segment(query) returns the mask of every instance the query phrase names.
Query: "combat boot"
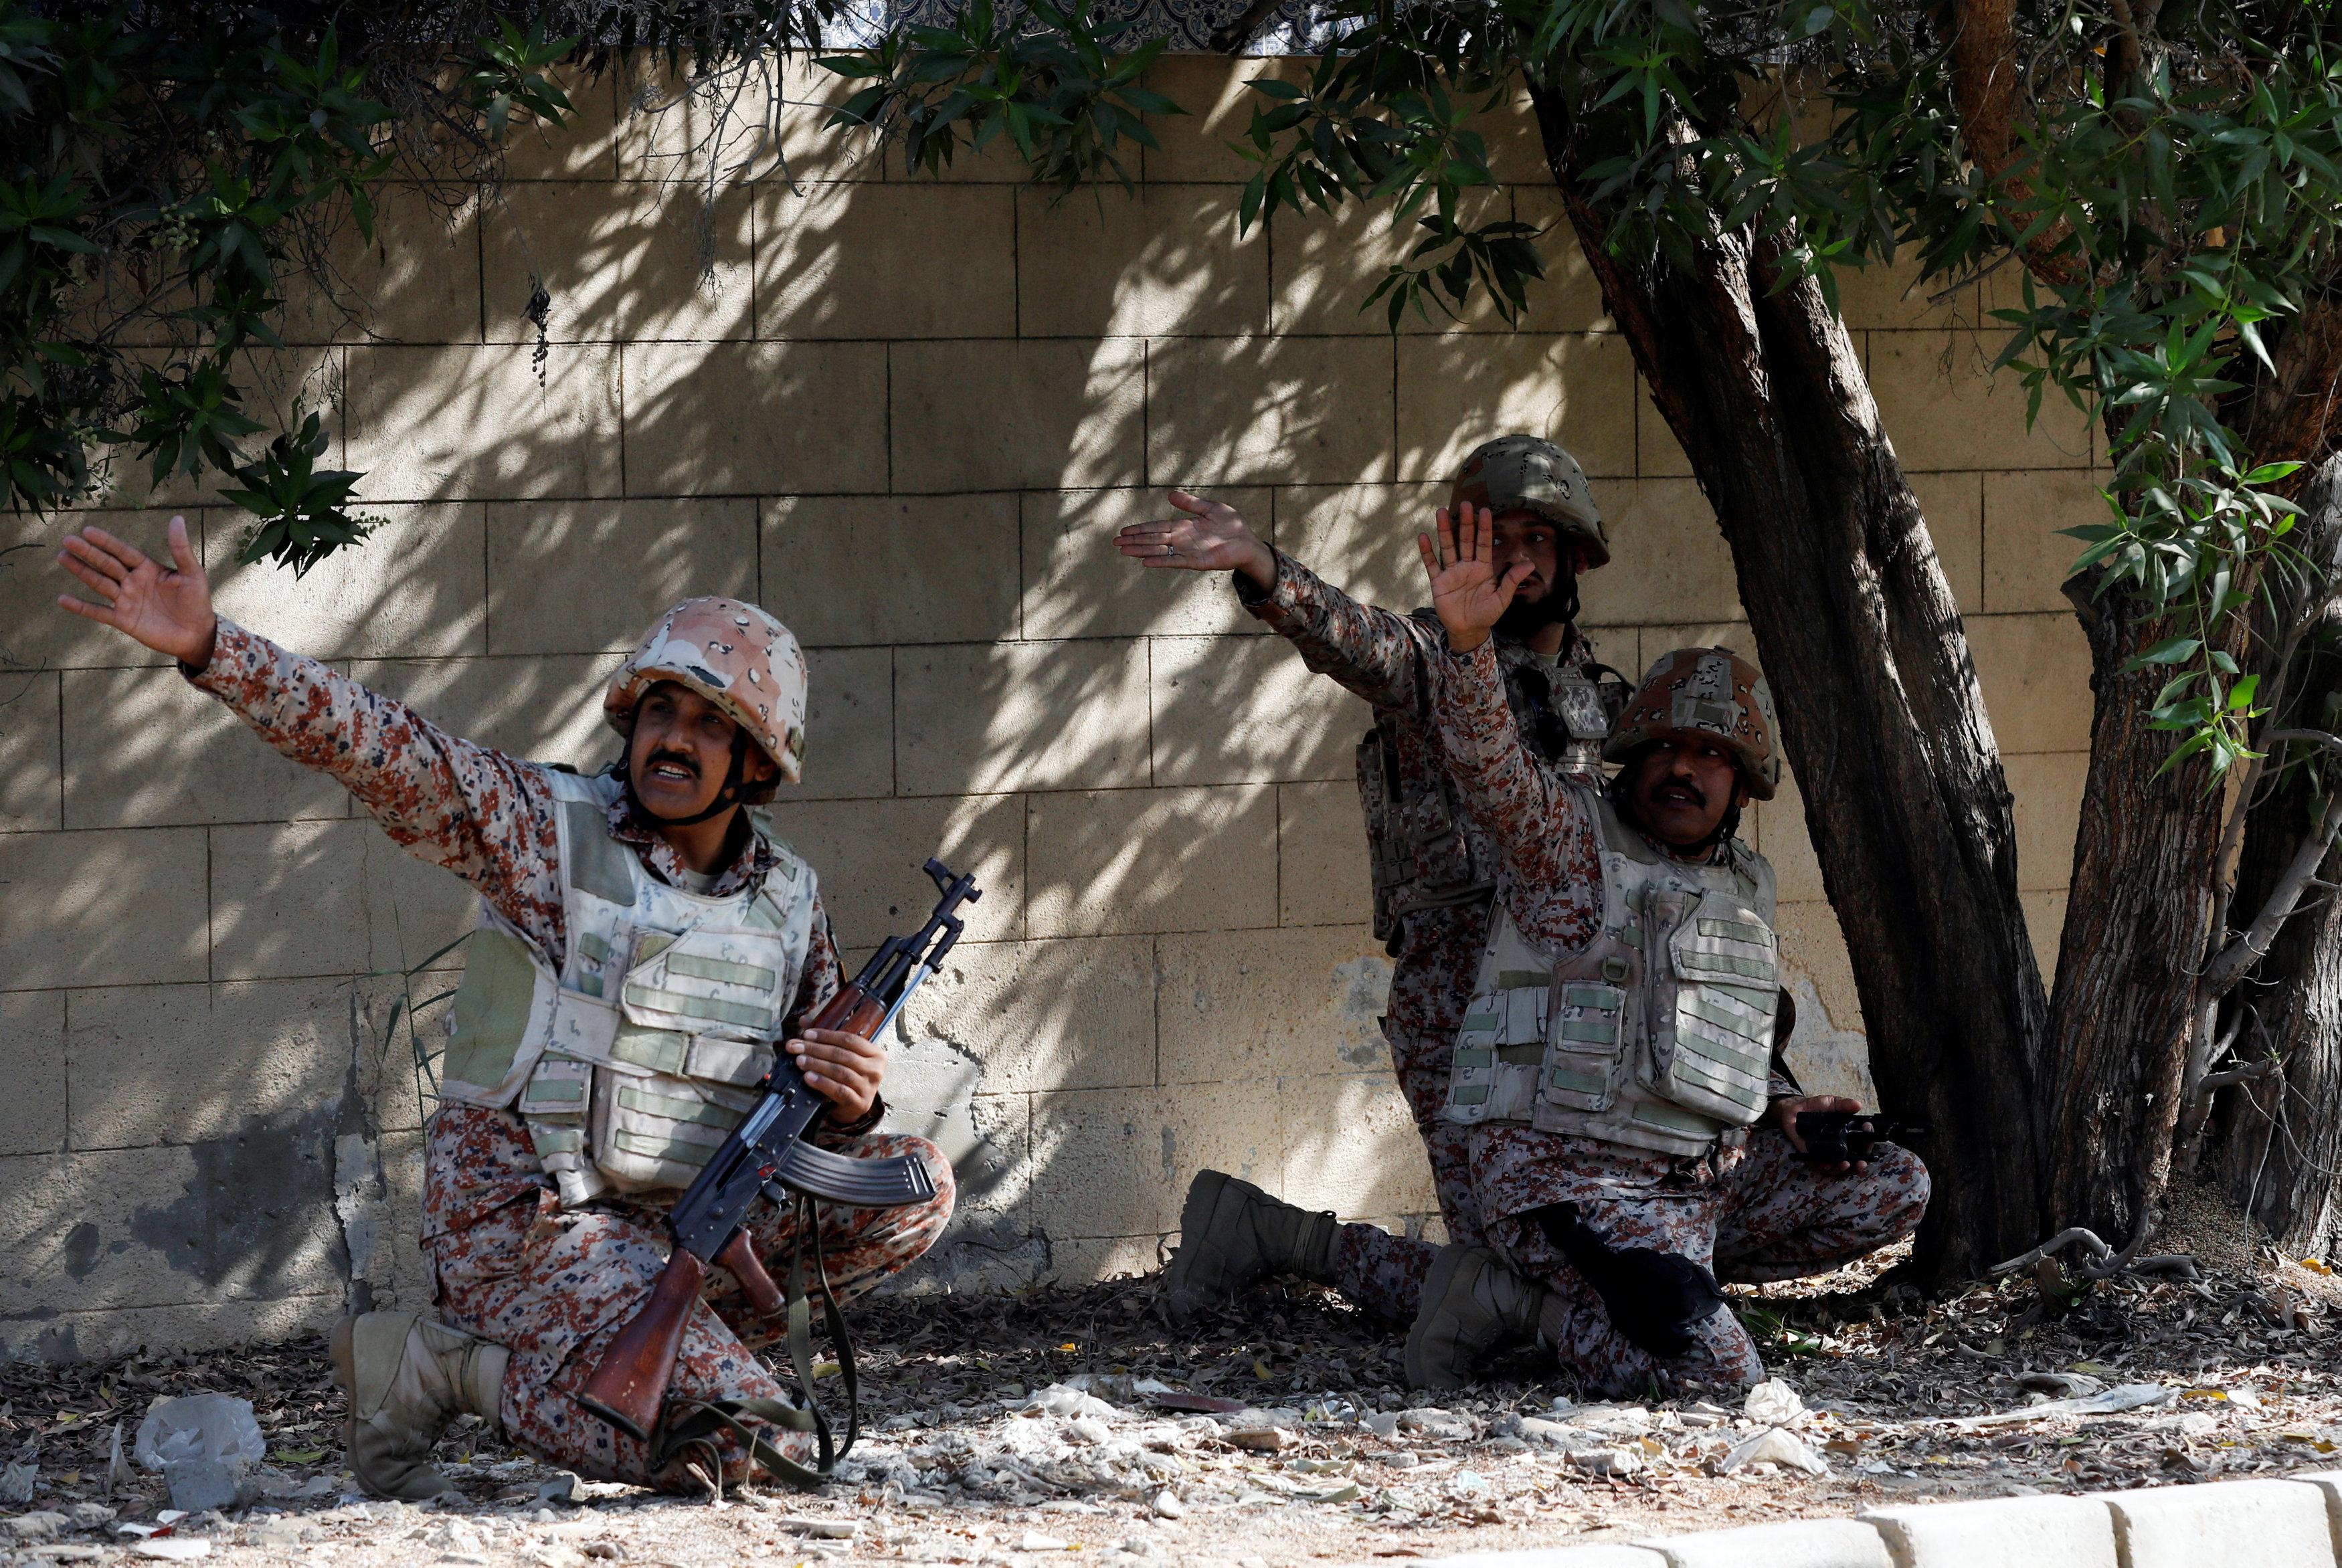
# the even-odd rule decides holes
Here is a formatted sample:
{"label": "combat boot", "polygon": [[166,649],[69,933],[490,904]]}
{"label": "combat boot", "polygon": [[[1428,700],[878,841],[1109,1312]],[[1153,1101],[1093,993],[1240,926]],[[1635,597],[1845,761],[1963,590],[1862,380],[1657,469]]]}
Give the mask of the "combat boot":
{"label": "combat boot", "polygon": [[1184,1203],[1181,1223],[1182,1240],[1167,1268],[1161,1300],[1170,1322],[1179,1324],[1202,1307],[1228,1301],[1253,1282],[1274,1273],[1291,1273],[1318,1283],[1333,1283],[1339,1224],[1331,1212],[1312,1213],[1277,1200],[1259,1188],[1219,1172],[1207,1170],[1198,1173]]}
{"label": "combat boot", "polygon": [[1451,1389],[1465,1385],[1477,1359],[1506,1339],[1536,1340],[1547,1291],[1510,1271],[1487,1249],[1452,1243],[1441,1249],[1426,1275],[1419,1311],[1408,1335],[1403,1363],[1408,1386],[1418,1389]]}
{"label": "combat boot", "polygon": [[350,1469],[367,1493],[423,1502],[454,1487],[428,1463],[431,1446],[456,1415],[472,1413],[495,1428],[500,1422],[501,1383],[510,1353],[505,1348],[414,1313],[377,1312],[343,1318],[334,1329],[329,1345],[336,1382],[349,1398],[350,1412],[343,1433]]}

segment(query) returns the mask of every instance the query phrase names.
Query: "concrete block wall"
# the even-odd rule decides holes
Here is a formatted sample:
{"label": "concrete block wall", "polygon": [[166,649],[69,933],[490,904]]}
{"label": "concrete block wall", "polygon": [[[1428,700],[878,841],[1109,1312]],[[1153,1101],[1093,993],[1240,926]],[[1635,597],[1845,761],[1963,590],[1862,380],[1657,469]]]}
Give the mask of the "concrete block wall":
{"label": "concrete block wall", "polygon": [[[0,1290],[0,1357],[209,1341],[319,1324],[349,1300],[418,1303],[425,1288],[413,1243],[422,1117],[404,1010],[447,989],[462,953],[400,979],[469,927],[466,891],[394,848],[335,787],[300,773],[131,644],[52,609],[55,538],[92,520],[153,546],[172,509],[187,511],[228,614],[497,746],[590,767],[611,754],[596,689],[656,611],[689,593],[754,596],[798,631],[813,668],[808,776],[776,807],[782,831],[818,866],[841,936],[858,954],[925,910],[926,854],[977,872],[986,890],[955,963],[907,1017],[896,1100],[961,1159],[966,1215],[926,1283],[1005,1283],[1152,1266],[1192,1172],[1216,1164],[1359,1219],[1420,1227],[1436,1205],[1375,1026],[1389,967],[1364,925],[1366,879],[1349,753],[1367,714],[1237,611],[1225,581],[1136,570],[1109,543],[1176,484],[1227,498],[1278,544],[1363,598],[1406,607],[1422,598],[1411,538],[1472,444],[1512,428],[1547,432],[1579,455],[1612,522],[1617,559],[1584,588],[1602,655],[1626,672],[1687,641],[1752,646],[1713,521],[1562,227],[1522,331],[1487,313],[1391,334],[1356,305],[1404,246],[1379,215],[1274,218],[1237,238],[1246,76],[1290,63],[1166,58],[1155,85],[1196,112],[1165,125],[1138,189],[1052,201],[996,159],[913,180],[817,128],[826,83],[794,78],[780,141],[796,185],[762,161],[703,204],[692,148],[729,134],[689,106],[636,113],[637,81],[582,86],[574,130],[524,136],[506,187],[449,213],[395,190],[375,245],[347,250],[351,311],[303,295],[285,348],[254,365],[264,400],[321,408],[382,529],[306,577],[235,565],[238,515],[209,494],[127,471],[95,512],[0,529],[0,1243],[19,1263]],[[2057,589],[2070,526],[2095,508],[2089,433],[2054,414],[2027,434],[2021,388],[1986,382],[1987,296],[1932,306],[1885,276],[1848,286],[1848,311],[1959,598],[2018,803],[2022,873],[2037,942],[2054,947],[2087,735],[2084,652]],[[1748,828],[1779,864],[1788,954],[1809,993],[1798,1046],[1818,1084],[1861,1083],[1859,1017],[1793,784]],[[1507,182],[1490,206],[1543,224],[1558,215],[1526,115],[1488,125]],[[541,377],[524,307],[535,277],[554,297]]]}

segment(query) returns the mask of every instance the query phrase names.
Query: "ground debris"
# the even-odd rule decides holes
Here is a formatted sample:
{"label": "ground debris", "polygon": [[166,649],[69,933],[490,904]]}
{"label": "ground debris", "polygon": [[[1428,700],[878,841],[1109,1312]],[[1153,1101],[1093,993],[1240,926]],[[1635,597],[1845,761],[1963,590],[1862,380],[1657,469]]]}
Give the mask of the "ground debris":
{"label": "ground debris", "polygon": [[[1594,1398],[1523,1351],[1498,1359],[1478,1387],[1434,1397],[1404,1389],[1396,1334],[1316,1286],[1275,1284],[1175,1333],[1153,1312],[1153,1278],[998,1296],[899,1296],[855,1303],[867,1435],[817,1495],[756,1487],[717,1506],[573,1478],[517,1453],[474,1423],[451,1430],[437,1457],[463,1496],[426,1509],[353,1496],[337,1446],[341,1410],[319,1339],[189,1356],[138,1356],[95,1365],[0,1367],[0,1467],[31,1477],[3,1533],[26,1561],[121,1560],[134,1544],[225,1562],[391,1568],[417,1561],[517,1568],[669,1563],[684,1568],[907,1562],[1043,1566],[1089,1553],[1131,1568],[1257,1568],[1637,1538],[1788,1517],[1841,1516],[1879,1503],[2078,1492],[2331,1467],[2342,1444],[2342,1347],[2328,1332],[2334,1293],[2288,1286],[2283,1270],[2321,1280],[2320,1263],[2263,1258],[2249,1271],[2207,1267],[2197,1282],[2125,1279],[2058,1286],[2056,1304],[2027,1273],[1928,1302],[1884,1273],[1892,1257],[1825,1279],[1732,1293],[1780,1386],[1628,1403]],[[211,1390],[252,1399],[269,1445],[267,1496],[233,1516],[174,1517],[159,1479],[141,1473],[107,1493],[114,1433],[155,1398]],[[2156,1401],[2123,1410],[2087,1408],[2097,1396],[2150,1384]]]}

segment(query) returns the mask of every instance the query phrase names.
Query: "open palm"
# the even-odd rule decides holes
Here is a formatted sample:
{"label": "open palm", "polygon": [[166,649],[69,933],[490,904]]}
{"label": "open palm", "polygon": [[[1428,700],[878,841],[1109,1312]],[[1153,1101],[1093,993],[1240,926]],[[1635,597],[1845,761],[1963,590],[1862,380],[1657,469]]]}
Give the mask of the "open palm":
{"label": "open palm", "polygon": [[1511,603],[1519,582],[1534,571],[1533,564],[1520,560],[1500,574],[1494,563],[1494,512],[1466,504],[1454,520],[1444,508],[1436,514],[1437,541],[1419,533],[1418,546],[1430,584],[1434,607],[1448,634],[1451,646],[1460,652],[1477,647]]}
{"label": "open palm", "polygon": [[184,517],[173,517],[166,534],[174,564],[166,567],[123,540],[95,526],[64,539],[59,563],[97,596],[98,604],[61,594],[59,607],[117,629],[148,647],[199,667],[209,662],[216,624],[205,577],[189,540]]}

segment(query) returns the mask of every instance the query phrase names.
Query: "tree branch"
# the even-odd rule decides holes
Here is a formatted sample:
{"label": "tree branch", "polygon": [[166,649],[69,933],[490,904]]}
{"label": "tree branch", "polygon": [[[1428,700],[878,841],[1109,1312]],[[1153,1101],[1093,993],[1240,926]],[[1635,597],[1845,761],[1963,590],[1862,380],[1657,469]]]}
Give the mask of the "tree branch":
{"label": "tree branch", "polygon": [[[2250,926],[2205,969],[2198,995],[2207,1004],[2225,994],[2266,954],[2286,920],[2294,913],[2304,891],[2342,825],[2342,790],[2329,797],[2317,830],[2303,840]],[[2342,754],[2342,738],[2320,732],[2292,730],[2275,732],[2265,740],[2314,740]]]}

